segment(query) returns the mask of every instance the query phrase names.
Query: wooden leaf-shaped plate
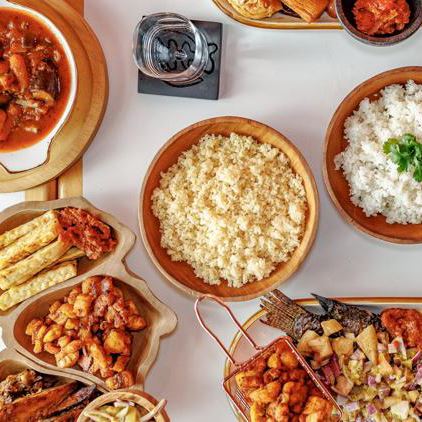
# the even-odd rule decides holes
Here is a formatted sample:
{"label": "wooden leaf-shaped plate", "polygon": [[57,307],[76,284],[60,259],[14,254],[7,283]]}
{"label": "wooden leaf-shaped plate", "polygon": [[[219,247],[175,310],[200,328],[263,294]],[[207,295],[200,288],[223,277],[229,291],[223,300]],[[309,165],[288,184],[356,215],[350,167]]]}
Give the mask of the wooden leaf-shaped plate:
{"label": "wooden leaf-shaped plate", "polygon": [[37,295],[18,306],[11,314],[6,317],[0,318],[0,324],[3,328],[3,338],[7,347],[11,347],[38,364],[47,368],[68,374],[83,376],[101,387],[106,388],[104,381],[98,377],[83,372],[79,367],[60,369],[56,367],[54,356],[45,352],[34,354],[30,336],[25,335],[26,325],[34,318],[47,316],[49,307],[52,303],[68,294],[72,288],[78,285],[87,277],[97,275],[103,276],[107,275],[114,277],[116,286],[123,291],[125,298],[131,298],[135,303],[148,324],[147,328],[139,332],[133,332],[133,341],[132,354],[127,368],[134,374],[136,387],[143,388],[145,377],[156,358],[159,349],[160,337],[169,334],[175,329],[177,322],[176,316],[172,310],[158,300],[149,289],[145,281],[129,273],[123,263],[116,262],[108,266],[107,272],[95,270],[49,289],[43,294]]}
{"label": "wooden leaf-shaped plate", "polygon": [[[66,207],[74,207],[84,209],[110,226],[117,241],[117,245],[115,250],[99,259],[93,261],[86,258],[82,258],[78,260],[78,275],[84,275],[95,269],[103,268],[108,263],[117,263],[122,261],[132,248],[135,242],[135,235],[125,226],[112,216],[96,208],[88,201],[83,196],[50,201],[43,201],[23,202],[8,208],[0,214],[0,233],[7,231],[36,217],[51,209],[60,209]],[[0,316],[8,315],[12,310],[0,311]],[[40,295],[44,294],[41,291]]]}
{"label": "wooden leaf-shaped plate", "polygon": [[[152,162],[145,177],[140,198],[139,217],[141,233],[145,246],[153,262],[164,276],[172,283],[190,295],[212,294],[226,301],[239,301],[250,300],[269,292],[288,279],[300,266],[308,254],[313,244],[317,231],[319,219],[319,199],[317,189],[313,175],[306,161],[297,148],[285,137],[277,131],[261,123],[246,118],[229,116],[209,119],[194,124],[184,129],[172,137],[159,151]],[[176,163],[181,153],[196,145],[205,134],[220,134],[228,137],[232,132],[242,135],[251,136],[260,142],[267,143],[279,148],[289,159],[293,170],[302,177],[307,196],[308,206],[305,231],[300,245],[293,253],[289,261],[279,264],[268,278],[250,283],[239,288],[229,287],[225,281],[218,285],[209,285],[195,275],[192,267],[185,262],[173,262],[165,249],[161,245],[161,237],[159,220],[154,216],[151,208],[152,202],[151,197],[154,190],[160,183],[161,173],[167,171],[170,166]]]}

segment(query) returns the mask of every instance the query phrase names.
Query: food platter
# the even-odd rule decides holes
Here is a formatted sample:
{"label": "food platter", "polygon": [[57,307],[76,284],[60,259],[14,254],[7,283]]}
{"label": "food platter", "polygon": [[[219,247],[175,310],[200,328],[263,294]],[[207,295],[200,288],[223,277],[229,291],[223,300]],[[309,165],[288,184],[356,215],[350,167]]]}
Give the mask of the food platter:
{"label": "food platter", "polygon": [[[379,297],[350,297],[348,298],[338,298],[338,300],[346,304],[351,304],[356,305],[373,312],[378,312],[388,307],[413,308],[417,309],[422,307],[422,298],[416,297],[403,297],[399,298]],[[262,345],[266,344],[280,336],[281,331],[262,323],[260,319],[266,314],[266,310],[260,310],[250,317],[246,321],[242,326],[251,337],[255,340],[258,345]],[[239,330],[232,340],[228,349],[231,355],[238,361],[244,361],[250,357],[253,350]],[[298,299],[295,302],[311,311],[319,312],[317,302],[312,299]],[[229,400],[230,407],[239,422],[245,422],[245,420],[236,408],[233,403]],[[224,368],[224,377],[228,376],[233,369],[233,365],[227,358]]]}
{"label": "food platter", "polygon": [[5,167],[0,166],[0,192],[10,192],[28,189],[46,182],[58,176],[71,166],[83,153],[88,147],[96,133],[103,117],[108,97],[108,80],[106,62],[99,42],[87,23],[73,7],[64,1],[57,2],[50,0],[35,3],[28,0],[22,0],[14,2],[20,6],[32,8],[52,21],[66,39],[75,59],[77,71],[77,91],[73,107],[66,122],[49,145],[47,161],[31,170],[12,172],[7,171]]}
{"label": "food platter", "polygon": [[315,30],[337,30],[342,29],[342,27],[338,20],[330,17],[325,13],[317,22],[308,23],[296,17],[285,15],[279,13],[270,18],[258,19],[253,19],[243,16],[234,9],[227,0],[213,0],[214,4],[225,14],[235,20],[246,25],[262,28],[270,29],[291,30],[291,29],[304,30],[310,29]]}
{"label": "food platter", "polygon": [[3,212],[0,218],[0,231],[9,230],[38,216],[45,211],[61,209],[65,207],[80,208],[96,216],[111,227],[115,235],[117,245],[115,249],[98,260],[89,262],[83,258],[79,264],[78,276],[39,293],[19,305],[2,313],[1,320],[4,341],[7,347],[27,357],[27,359],[51,370],[83,377],[105,389],[104,381],[97,377],[75,369],[58,369],[55,365],[51,355],[44,353],[40,355],[33,355],[30,339],[25,333],[25,328],[30,320],[37,316],[41,316],[47,312],[50,305],[88,277],[96,275],[114,277],[118,286],[126,297],[130,297],[138,308],[147,322],[148,328],[134,335],[135,352],[132,353],[128,366],[133,373],[137,387],[142,389],[146,376],[157,356],[161,337],[170,333],[175,329],[177,322],[175,314],[155,297],[149,289],[145,281],[137,277],[126,268],[124,259],[134,245],[135,235],[112,216],[97,209],[82,197],[45,202],[31,202],[19,204],[10,208]]}
{"label": "food platter", "polygon": [[[253,299],[273,289],[278,285],[288,279],[300,266],[312,247],[317,231],[319,216],[319,202],[318,193],[314,179],[309,167],[297,148],[281,134],[273,129],[258,122],[238,117],[221,117],[203,121],[190,126],[173,136],[160,150],[151,164],[144,180],[141,193],[139,212],[139,219],[142,238],[149,254],[154,263],[163,275],[173,284],[189,295],[195,295],[209,293],[229,301],[241,301]],[[152,193],[159,183],[161,173],[166,170],[177,161],[179,155],[198,142],[203,135],[211,133],[226,136],[233,132],[245,135],[251,136],[261,142],[272,144],[284,152],[289,159],[295,172],[302,176],[308,202],[308,209],[306,217],[305,231],[300,245],[287,262],[281,264],[265,279],[251,283],[238,288],[230,287],[225,284],[215,285],[208,285],[195,275],[191,266],[184,262],[176,262],[171,259],[160,243],[161,238],[159,221],[154,215],[152,209]]]}
{"label": "food platter", "polygon": [[353,204],[350,199],[348,183],[340,170],[336,170],[334,159],[336,155],[344,150],[348,144],[343,135],[345,122],[365,97],[369,97],[371,101],[376,99],[380,90],[391,84],[404,84],[411,79],[418,84],[422,83],[422,67],[404,67],[382,73],[361,84],[348,95],[338,107],[328,127],[326,134],[323,167],[323,172],[325,184],[331,199],[338,211],[345,221],[362,232],[383,240],[401,244],[422,242],[422,224],[388,224],[385,217],[380,215],[369,217],[365,215],[362,209]]}

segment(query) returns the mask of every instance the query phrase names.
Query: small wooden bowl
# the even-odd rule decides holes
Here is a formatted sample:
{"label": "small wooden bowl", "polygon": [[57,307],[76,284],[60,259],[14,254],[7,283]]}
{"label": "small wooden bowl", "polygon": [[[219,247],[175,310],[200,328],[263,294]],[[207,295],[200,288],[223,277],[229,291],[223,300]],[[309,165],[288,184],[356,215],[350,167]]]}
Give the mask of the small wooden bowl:
{"label": "small wooden bowl", "polygon": [[[288,279],[300,266],[308,254],[313,244],[317,230],[319,218],[319,200],[317,188],[310,168],[297,148],[279,132],[259,122],[239,117],[219,117],[199,122],[188,127],[173,136],[159,151],[152,162],[145,177],[141,192],[139,212],[140,229],[144,244],[152,260],[162,274],[172,283],[186,293],[196,296],[206,294],[211,294],[227,301],[241,301],[250,300],[269,292]],[[240,288],[229,287],[224,280],[219,286],[209,285],[195,275],[191,266],[185,262],[174,262],[160,244],[161,237],[159,221],[154,215],[151,208],[152,202],[151,197],[154,190],[159,185],[162,173],[177,161],[181,153],[189,149],[198,142],[205,134],[220,134],[228,137],[232,132],[242,135],[252,136],[258,141],[271,144],[277,147],[286,154],[294,171],[302,177],[306,192],[308,204],[305,232],[301,244],[295,251],[288,262],[279,264],[270,276],[262,280],[247,284]]]}
{"label": "small wooden bowl", "polygon": [[344,122],[358,107],[361,101],[367,97],[375,101],[379,92],[385,87],[392,84],[403,84],[412,79],[418,84],[422,84],[422,67],[405,67],[392,70],[378,75],[359,85],[345,98],[336,111],[328,127],[326,135],[323,168],[323,173],[325,184],[331,199],[345,221],[359,230],[377,238],[394,243],[405,244],[422,243],[422,224],[411,224],[407,225],[397,224],[388,224],[385,217],[381,215],[371,217],[367,217],[361,208],[356,206],[351,202],[349,193],[350,191],[348,183],[343,174],[342,170],[336,170],[334,162],[335,156],[346,148],[348,143],[344,136]]}
{"label": "small wooden bowl", "polygon": [[[129,401],[138,405],[141,409],[145,409],[145,414],[154,409],[158,402],[155,398],[144,392],[134,389],[129,390],[121,390],[104,394],[93,401],[85,408],[77,420],[77,422],[88,422],[91,420],[83,414],[86,412],[94,410],[104,405],[118,401]],[[164,409],[153,419],[156,422],[170,422],[170,419]]]}
{"label": "small wooden bowl", "polygon": [[407,0],[409,4],[411,12],[410,21],[403,30],[389,35],[370,36],[358,30],[352,10],[356,0],[336,0],[336,9],[338,18],[346,31],[356,39],[364,43],[376,46],[387,46],[396,44],[405,40],[415,33],[420,27],[422,23],[422,4],[421,0]]}

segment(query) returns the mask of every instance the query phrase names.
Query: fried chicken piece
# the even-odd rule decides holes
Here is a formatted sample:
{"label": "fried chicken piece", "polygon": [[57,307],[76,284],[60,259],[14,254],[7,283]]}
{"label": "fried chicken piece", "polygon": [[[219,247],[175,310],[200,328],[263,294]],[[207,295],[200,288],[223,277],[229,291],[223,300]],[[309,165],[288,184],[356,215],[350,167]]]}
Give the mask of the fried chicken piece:
{"label": "fried chicken piece", "polygon": [[133,385],[134,384],[134,380],[132,375],[131,372],[127,371],[122,371],[109,378],[107,378],[105,382],[107,387],[111,390],[114,390],[123,388],[127,388]]}
{"label": "fried chicken piece", "polygon": [[261,404],[266,404],[270,403],[276,399],[280,393],[282,388],[280,383],[277,381],[273,381],[265,386],[258,389],[249,394],[249,398],[254,402]]}
{"label": "fried chicken piece", "polygon": [[130,359],[130,356],[119,356],[113,366],[112,369],[114,372],[119,372],[117,373],[123,372],[126,368]]}
{"label": "fried chicken piece", "polygon": [[102,277],[98,276],[92,276],[83,281],[81,286],[81,290],[83,294],[88,294],[97,297],[101,294],[102,290],[101,284],[102,278]]}
{"label": "fried chicken piece", "polygon": [[105,338],[104,344],[104,348],[107,353],[113,354],[130,355],[131,351],[132,336],[128,333],[123,330],[112,329]]}
{"label": "fried chicken piece", "polygon": [[86,317],[90,314],[90,310],[92,302],[93,302],[94,298],[92,295],[86,294],[79,294],[76,298],[73,306],[74,310],[76,316],[81,318]]}
{"label": "fried chicken piece", "polygon": [[90,341],[87,345],[87,350],[89,355],[91,355],[93,359],[95,364],[101,369],[105,369],[109,366],[111,366],[111,357],[107,355],[103,347],[95,342],[94,341]]}

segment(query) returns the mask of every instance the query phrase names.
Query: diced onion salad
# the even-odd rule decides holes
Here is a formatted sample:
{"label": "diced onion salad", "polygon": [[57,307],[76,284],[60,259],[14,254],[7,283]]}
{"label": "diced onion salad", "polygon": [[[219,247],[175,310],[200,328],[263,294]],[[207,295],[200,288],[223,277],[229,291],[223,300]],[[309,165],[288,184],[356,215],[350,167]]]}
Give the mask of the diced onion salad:
{"label": "diced onion salad", "polygon": [[104,405],[97,409],[89,412],[84,412],[84,415],[94,422],[137,422],[141,421],[141,415],[137,408],[136,404],[132,402],[121,401],[117,401],[112,404],[108,405]]}
{"label": "diced onion salad", "polygon": [[402,338],[397,337],[389,344],[378,343],[378,351],[386,357],[385,361],[380,361],[377,365],[373,365],[362,352],[358,349],[351,355],[340,360],[340,367],[344,376],[354,384],[347,398],[339,395],[338,402],[342,405],[344,413],[343,421],[352,422],[394,422],[398,421],[415,422],[422,421],[422,353],[416,349],[406,348]]}

